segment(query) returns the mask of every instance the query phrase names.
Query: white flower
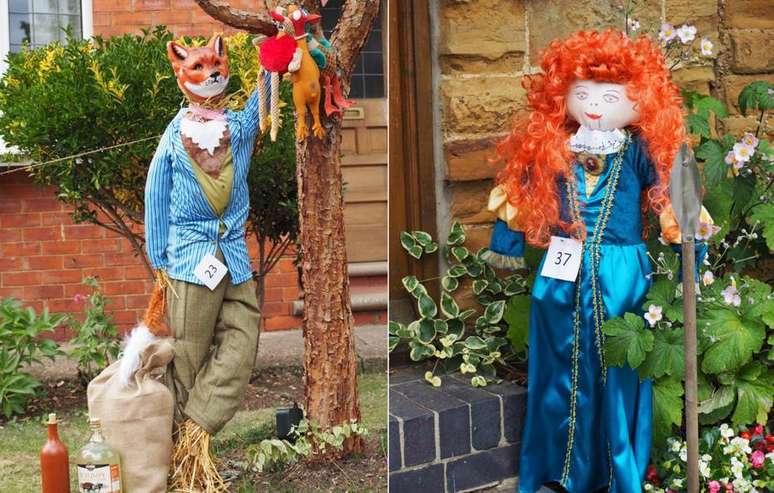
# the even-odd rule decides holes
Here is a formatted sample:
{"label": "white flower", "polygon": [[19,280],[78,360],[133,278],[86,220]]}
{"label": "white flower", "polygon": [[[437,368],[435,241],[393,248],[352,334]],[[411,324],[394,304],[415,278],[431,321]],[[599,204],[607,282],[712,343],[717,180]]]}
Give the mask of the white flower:
{"label": "white flower", "polygon": [[680,451],[679,456],[680,458],[683,462],[687,462],[687,453],[688,455],[687,447],[685,446],[683,446]]}
{"label": "white flower", "polygon": [[710,468],[708,463],[703,461],[701,461],[699,465],[699,470],[701,474],[704,478],[710,478],[711,474]]}
{"label": "white flower", "polygon": [[628,25],[630,30],[634,32],[640,29],[640,23],[637,19],[629,18],[628,21]]}
{"label": "white flower", "polygon": [[656,323],[663,319],[662,310],[661,306],[651,304],[649,307],[648,312],[644,314],[644,318],[648,321],[651,327],[655,327]]}
{"label": "white flower", "polygon": [[707,240],[717,231],[711,224],[704,222],[700,222],[697,228],[696,235],[696,240],[702,241]]}
{"label": "white flower", "polygon": [[745,454],[751,454],[752,450],[749,444],[749,440],[741,437],[736,437],[731,440],[731,444],[736,446],[740,452],[742,452]]}
{"label": "white flower", "polygon": [[[741,298],[735,286],[733,284],[726,287],[721,293],[726,303],[736,306],[740,306],[741,302]],[[731,435],[733,437],[733,431]]]}
{"label": "white flower", "polygon": [[725,438],[729,438],[733,437],[735,433],[734,432],[726,423],[722,423],[720,427],[721,436]]}
{"label": "white flower", "polygon": [[700,44],[701,54],[705,56],[710,56],[714,53],[712,51],[713,49],[713,44],[710,40],[706,38],[702,38]]}
{"label": "white flower", "polygon": [[645,491],[649,491],[653,490],[653,485],[649,484],[651,483],[646,483],[643,487],[643,488]]}
{"label": "white flower", "polygon": [[746,162],[749,161],[754,152],[755,149],[749,146],[742,142],[738,142],[733,147],[734,157],[736,161]]}
{"label": "white flower", "polygon": [[733,481],[734,491],[741,492],[745,492],[749,491],[751,487],[750,482],[742,477],[739,476]]}
{"label": "white flower", "polygon": [[683,487],[683,479],[679,478],[674,478],[671,485],[674,489],[675,488],[679,489]]}
{"label": "white flower", "polygon": [[685,24],[676,30],[676,34],[680,39],[683,44],[687,44],[694,40],[697,30],[695,26]]}
{"label": "white flower", "polygon": [[708,463],[712,461],[712,456],[708,454],[705,454],[701,456],[701,460]]}
{"label": "white flower", "polygon": [[752,149],[756,148],[760,140],[753,134],[747,131],[742,138],[741,143],[747,146]]}
{"label": "white flower", "polygon": [[712,284],[715,280],[714,275],[711,271],[708,270],[703,274],[702,278],[702,282],[704,286],[708,286]]}
{"label": "white flower", "polygon": [[667,43],[676,37],[676,33],[673,26],[670,24],[664,23],[661,27],[659,34],[659,39],[666,43]]}
{"label": "white flower", "polygon": [[678,452],[681,448],[681,443],[673,438],[669,437],[671,438],[668,438],[667,442],[670,447],[670,451],[674,452]]}

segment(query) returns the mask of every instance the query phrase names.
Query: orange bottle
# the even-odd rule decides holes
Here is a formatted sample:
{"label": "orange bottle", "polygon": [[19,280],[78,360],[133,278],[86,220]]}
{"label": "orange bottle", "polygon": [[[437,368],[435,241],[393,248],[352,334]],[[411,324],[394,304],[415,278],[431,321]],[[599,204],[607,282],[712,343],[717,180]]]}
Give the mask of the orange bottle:
{"label": "orange bottle", "polygon": [[48,440],[42,449],[40,455],[42,486],[42,493],[70,493],[69,469],[68,450],[58,436],[58,427],[55,413],[49,414],[48,429]]}

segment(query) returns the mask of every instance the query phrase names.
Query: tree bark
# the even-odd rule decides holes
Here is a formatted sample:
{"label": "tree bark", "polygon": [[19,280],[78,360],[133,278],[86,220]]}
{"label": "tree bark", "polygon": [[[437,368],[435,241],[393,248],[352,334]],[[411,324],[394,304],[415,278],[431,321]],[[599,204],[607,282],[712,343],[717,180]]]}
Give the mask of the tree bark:
{"label": "tree bark", "polygon": [[261,4],[257,13],[252,13],[242,10],[230,7],[228,1],[220,0],[196,0],[197,4],[210,16],[228,25],[251,33],[272,36],[277,33],[276,27],[268,16],[268,10],[264,1],[258,2]]}

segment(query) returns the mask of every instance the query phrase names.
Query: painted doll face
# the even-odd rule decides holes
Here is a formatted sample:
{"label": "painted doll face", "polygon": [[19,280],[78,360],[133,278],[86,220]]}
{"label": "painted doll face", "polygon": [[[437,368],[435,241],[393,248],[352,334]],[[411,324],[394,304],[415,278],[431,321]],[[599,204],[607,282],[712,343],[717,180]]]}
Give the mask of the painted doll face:
{"label": "painted doll face", "polygon": [[591,129],[604,130],[620,129],[630,124],[638,119],[639,113],[635,102],[628,98],[625,85],[621,84],[588,80],[576,80],[570,87],[567,100],[568,112],[578,123]]}

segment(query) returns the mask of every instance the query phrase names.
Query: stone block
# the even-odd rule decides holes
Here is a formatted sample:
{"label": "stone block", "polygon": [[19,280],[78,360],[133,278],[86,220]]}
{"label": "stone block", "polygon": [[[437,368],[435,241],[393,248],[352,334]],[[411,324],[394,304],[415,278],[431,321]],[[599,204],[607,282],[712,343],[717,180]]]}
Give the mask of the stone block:
{"label": "stone block", "polygon": [[523,2],[508,0],[479,0],[471,2],[452,1],[441,1],[439,20],[441,35],[438,48],[440,54],[457,54],[481,56],[493,60],[507,54],[526,51],[525,16]]}
{"label": "stone block", "polygon": [[403,466],[409,467],[433,461],[437,458],[436,448],[435,419],[431,411],[418,405],[399,393],[391,391],[389,399],[390,407],[390,414],[402,421],[403,441]]}
{"label": "stone block", "polygon": [[726,22],[730,28],[753,29],[767,29],[774,28],[774,15],[772,15],[772,5],[771,0],[726,0],[725,11]]}
{"label": "stone block", "polygon": [[402,394],[409,399],[424,407],[438,413],[438,433],[441,459],[467,454],[471,453],[470,426],[470,415],[469,408],[466,403],[439,390],[423,382],[411,382],[392,386],[389,391]]}
{"label": "stone block", "polygon": [[446,161],[446,179],[450,181],[469,181],[493,178],[504,167],[503,163],[495,163],[491,161],[497,159],[496,146],[499,139],[495,138],[485,138],[483,139],[468,139],[445,142],[444,147],[444,154]]}
{"label": "stone block", "polygon": [[494,214],[487,211],[487,203],[490,191],[493,185],[492,180],[482,180],[473,182],[462,182],[450,184],[449,189],[451,193],[451,198],[450,211],[453,217],[464,223],[476,223],[493,222],[495,218]]}
{"label": "stone block", "polygon": [[[774,30],[730,30],[733,55],[731,64],[733,72],[743,74],[756,74],[770,72],[774,71]],[[774,14],[774,3],[771,10]]]}
{"label": "stone block", "polygon": [[473,448],[479,451],[494,448],[499,444],[501,436],[501,411],[500,400],[497,396],[472,386],[468,383],[462,383],[455,379],[444,377],[442,389],[455,397],[468,403],[471,411],[472,441]]}
{"label": "stone block", "polygon": [[507,53],[493,60],[479,55],[439,55],[441,73],[445,75],[456,76],[467,74],[518,74],[523,69],[525,58],[525,54],[521,52]]}
{"label": "stone block", "polygon": [[514,111],[523,103],[524,90],[520,83],[520,77],[502,76],[458,79],[444,79],[441,83],[443,129],[446,134],[487,134],[507,132],[511,124]]}
{"label": "stone block", "polygon": [[[534,66],[539,66],[542,51],[547,47],[552,40],[565,37],[580,30],[616,28],[624,30],[624,19],[620,0],[567,0],[545,1],[531,0],[527,2],[529,42],[529,65]],[[639,20],[643,29],[660,24],[661,0],[645,0],[638,2],[640,6],[634,17]]]}
{"label": "stone block", "polygon": [[492,485],[504,479],[515,476],[518,472],[519,448],[516,444],[477,453],[447,463],[446,486],[448,491],[467,491],[487,485]]}
{"label": "stone block", "polygon": [[390,473],[389,478],[389,488],[391,492],[408,493],[441,493],[445,491],[444,478],[444,464],[435,464],[425,467],[408,471]]}

